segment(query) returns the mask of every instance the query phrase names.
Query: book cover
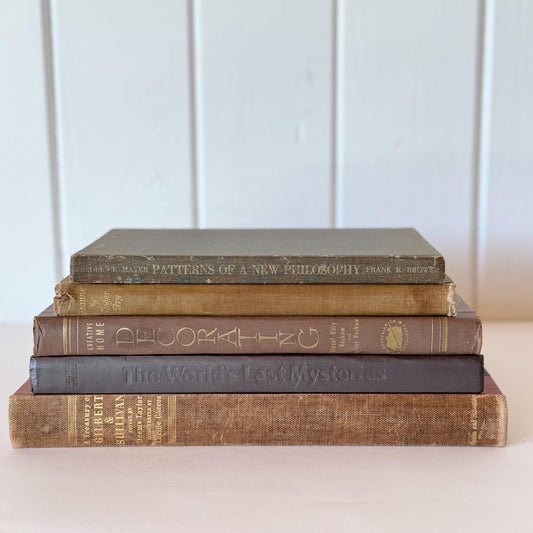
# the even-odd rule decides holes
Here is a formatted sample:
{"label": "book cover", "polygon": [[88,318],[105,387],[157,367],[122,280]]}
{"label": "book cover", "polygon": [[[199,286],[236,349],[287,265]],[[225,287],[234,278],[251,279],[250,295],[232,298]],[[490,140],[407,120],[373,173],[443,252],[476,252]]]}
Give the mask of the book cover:
{"label": "book cover", "polygon": [[61,316],[96,315],[233,315],[263,316],[282,315],[326,315],[330,316],[355,315],[375,316],[398,315],[432,315],[455,316],[455,285],[448,277],[443,284],[262,284],[228,284],[224,285],[188,284],[93,284],[77,283],[66,278],[56,286],[56,296],[54,300],[54,313]]}
{"label": "book cover", "polygon": [[30,357],[30,379],[33,392],[38,394],[171,393],[480,393],[483,387],[483,355],[438,356],[352,355],[208,355],[68,356]]}
{"label": "book cover", "polygon": [[10,436],[13,447],[124,446],[197,445],[429,445],[458,446],[504,446],[507,438],[507,400],[490,376],[485,376],[484,392],[480,394],[170,394],[36,395],[31,393],[28,381],[9,399]]}
{"label": "book cover", "polygon": [[71,276],[74,281],[84,283],[189,283],[193,284],[264,283],[443,283],[445,274],[444,257],[413,228],[366,228],[362,229],[113,229],[71,257]]}
{"label": "book cover", "polygon": [[34,340],[34,356],[69,355],[206,354],[250,354],[275,353],[342,354],[346,353],[375,354],[440,355],[480,354],[482,341],[482,325],[478,315],[456,294],[456,317],[426,316],[218,316],[121,315],[56,316],[51,305],[34,318],[33,336]]}

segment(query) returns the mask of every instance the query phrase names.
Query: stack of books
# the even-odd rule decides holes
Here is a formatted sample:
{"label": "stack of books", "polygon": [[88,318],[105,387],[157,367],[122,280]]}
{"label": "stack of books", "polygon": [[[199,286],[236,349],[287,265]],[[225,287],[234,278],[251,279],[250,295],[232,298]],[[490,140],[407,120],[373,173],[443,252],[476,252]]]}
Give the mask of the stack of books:
{"label": "stack of books", "polygon": [[507,429],[507,406],[505,397],[482,367],[480,318],[455,292],[455,284],[446,276],[444,258],[415,229],[383,229],[224,230],[113,230],[71,257],[71,275],[57,285],[54,305],[34,318],[34,353],[30,361],[30,380],[10,398],[10,433],[13,447],[181,445],[505,445]]}

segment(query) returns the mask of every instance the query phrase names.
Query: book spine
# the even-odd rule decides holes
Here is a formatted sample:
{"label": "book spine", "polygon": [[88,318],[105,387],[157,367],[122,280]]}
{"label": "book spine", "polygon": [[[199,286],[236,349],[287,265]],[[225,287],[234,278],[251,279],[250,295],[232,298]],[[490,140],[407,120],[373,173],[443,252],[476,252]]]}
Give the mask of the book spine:
{"label": "book spine", "polygon": [[330,285],[325,284],[305,285],[234,285],[126,284],[79,284],[66,279],[57,285],[54,306],[55,314],[62,316],[91,315],[243,315],[261,316],[284,315],[325,315],[330,316],[353,315],[377,316],[398,315],[432,315],[455,316],[454,295],[456,286],[452,283],[420,285],[399,284],[395,285]]}
{"label": "book spine", "polygon": [[446,356],[340,355],[257,355],[253,356],[235,355],[193,355],[189,356],[163,355],[135,356],[94,356],[32,357],[30,363],[30,379],[32,390],[36,394],[171,393],[480,393],[483,388],[483,355]]}
{"label": "book spine", "polygon": [[434,256],[330,256],[326,257],[308,256],[229,256],[225,257],[203,256],[123,256],[115,257],[75,254],[71,259],[70,273],[74,281],[82,283],[142,283],[219,284],[256,284],[266,283],[281,284],[302,283],[306,284],[323,283],[343,284],[362,283],[443,283],[445,276],[444,258]]}
{"label": "book spine", "polygon": [[248,354],[283,353],[332,354],[354,353],[371,354],[439,355],[480,354],[482,339],[482,325],[478,317],[384,317],[362,316],[354,317],[286,316],[282,317],[218,316],[97,316],[38,316],[34,318],[34,355],[41,356],[63,355],[211,354]]}
{"label": "book spine", "polygon": [[502,446],[506,444],[507,426],[507,406],[505,397],[501,393],[477,395],[437,394],[420,395],[400,394],[249,394],[183,394],[37,395],[16,393],[9,400],[10,437],[13,447],[65,447],[205,445],[417,445]]}

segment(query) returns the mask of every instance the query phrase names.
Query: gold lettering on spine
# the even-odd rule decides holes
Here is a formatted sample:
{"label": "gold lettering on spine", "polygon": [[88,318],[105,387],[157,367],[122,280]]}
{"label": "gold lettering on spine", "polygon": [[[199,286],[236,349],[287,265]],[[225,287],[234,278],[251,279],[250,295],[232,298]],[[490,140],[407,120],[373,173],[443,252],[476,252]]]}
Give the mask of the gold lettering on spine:
{"label": "gold lettering on spine", "polygon": [[144,409],[143,402],[143,397],[138,395],[135,403],[136,409],[136,413],[135,420],[137,425],[136,430],[136,445],[142,445],[146,443],[144,441],[143,430],[144,425],[143,420]]}
{"label": "gold lettering on spine", "polygon": [[155,420],[155,434],[154,445],[162,445],[162,396],[156,396],[155,416],[154,414]]}
{"label": "gold lettering on spine", "polygon": [[95,327],[95,340],[96,350],[99,351],[104,351],[105,353],[105,339],[104,335],[105,329],[105,322],[96,322]]}
{"label": "gold lettering on spine", "polygon": [[270,336],[264,335],[260,333],[258,333],[258,339],[257,341],[259,345],[262,341],[274,340],[277,344],[278,340],[278,335]]}
{"label": "gold lettering on spine", "polygon": [[198,343],[203,342],[210,342],[214,344],[216,343],[216,339],[214,335],[217,330],[216,326],[215,328],[208,332],[206,329],[199,329],[197,333]]}
{"label": "gold lettering on spine", "polygon": [[355,318],[354,321],[353,331],[352,335],[353,341],[353,351],[357,353],[360,352],[360,322],[358,318]]}
{"label": "gold lettering on spine", "polygon": [[79,297],[79,308],[81,313],[83,314],[87,314],[87,305],[86,292],[84,289],[80,288]]}
{"label": "gold lettering on spine", "polygon": [[[279,345],[280,347],[286,344],[289,345],[294,345],[295,343],[294,339],[295,337],[295,333],[287,333],[279,332]],[[302,331],[301,329],[300,332]]]}
{"label": "gold lettering on spine", "polygon": [[302,348],[307,349],[312,349],[317,347],[319,343],[319,335],[318,331],[314,328],[309,327],[309,337],[312,337],[310,338],[316,337],[316,341],[312,344],[306,345],[304,345],[302,340],[301,338],[304,333],[304,332],[301,328],[298,335],[298,343]]}
{"label": "gold lettering on spine", "polygon": [[237,327],[238,335],[238,346],[242,348],[242,341],[245,340],[255,340],[256,344],[258,340],[258,333],[255,333],[255,334],[251,336],[243,335],[241,333],[241,329]]}
{"label": "gold lettering on spine", "polygon": [[[176,338],[179,343],[183,346],[192,346],[195,342],[196,338],[196,334],[192,328],[186,327],[181,327],[176,334]],[[191,332],[192,336],[192,340],[190,342],[186,343],[182,341],[180,341],[180,335],[184,332],[182,331],[187,331]]]}
{"label": "gold lettering on spine", "polygon": [[177,445],[177,400],[176,396],[172,394],[168,396],[168,414],[167,412],[168,420],[168,445]]}
{"label": "gold lettering on spine", "polygon": [[148,398],[146,402],[147,403],[146,412],[146,443],[148,444],[152,444],[153,437],[152,416],[152,401]]}
{"label": "gold lettering on spine", "polygon": [[99,396],[93,395],[93,442],[97,444],[103,444],[104,432],[104,417],[103,419],[104,398],[103,396]]}
{"label": "gold lettering on spine", "polygon": [[83,442],[83,446],[91,446],[91,415],[92,411],[91,400],[90,396],[85,396],[84,404],[83,423],[83,430],[82,434]]}
{"label": "gold lettering on spine", "polygon": [[115,443],[117,446],[121,446],[125,445],[125,401],[124,396],[120,395],[120,396],[115,397],[115,415],[114,419],[115,433]]}
{"label": "gold lettering on spine", "polygon": [[233,339],[232,341],[231,336],[232,335],[236,335],[237,331],[236,325],[233,329],[223,334],[218,334],[218,340],[227,342],[235,347],[237,347],[237,340]]}
{"label": "gold lettering on spine", "polygon": [[471,404],[471,436],[469,444],[473,446],[477,445],[478,430],[477,407],[477,395],[472,395]]}
{"label": "gold lettering on spine", "polygon": [[77,437],[76,428],[77,424],[76,401],[76,395],[67,395],[67,437],[69,446],[77,446]]}

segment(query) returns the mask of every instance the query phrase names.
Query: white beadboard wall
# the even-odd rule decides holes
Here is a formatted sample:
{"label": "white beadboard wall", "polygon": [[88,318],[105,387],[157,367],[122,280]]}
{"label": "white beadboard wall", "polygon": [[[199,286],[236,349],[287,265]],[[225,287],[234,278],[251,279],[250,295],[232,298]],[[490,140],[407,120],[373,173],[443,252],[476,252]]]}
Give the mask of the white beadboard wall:
{"label": "white beadboard wall", "polygon": [[27,322],[51,302],[54,283],[68,271],[69,255],[112,227],[334,227],[415,226],[447,257],[447,267],[459,290],[484,318],[533,319],[533,219],[530,206],[533,195],[533,35],[533,3],[527,0],[329,0],[176,0],[77,0],[0,0],[0,161],[3,253],[0,270],[3,281],[0,321]]}

